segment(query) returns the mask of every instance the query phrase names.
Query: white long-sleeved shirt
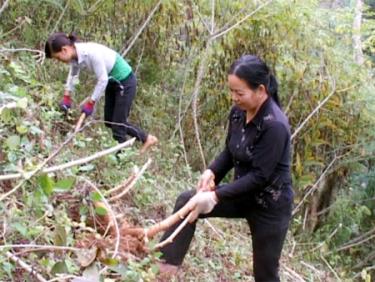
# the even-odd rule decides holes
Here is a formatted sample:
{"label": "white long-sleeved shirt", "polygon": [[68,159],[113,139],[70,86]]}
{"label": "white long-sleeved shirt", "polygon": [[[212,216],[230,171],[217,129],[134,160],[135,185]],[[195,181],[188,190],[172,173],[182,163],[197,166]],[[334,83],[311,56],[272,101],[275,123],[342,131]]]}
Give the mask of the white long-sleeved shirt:
{"label": "white long-sleeved shirt", "polygon": [[97,80],[95,87],[91,96],[91,100],[97,101],[103,94],[108,83],[109,78],[109,74],[114,66],[116,61],[116,57],[117,53],[113,50],[103,45],[96,43],[90,42],[85,43],[75,43],[75,46],[77,54],[77,60],[72,61],[70,64],[70,69],[66,83],[65,89],[73,93],[75,89],[75,84],[77,84],[80,70],[86,68],[90,71],[95,73]]}

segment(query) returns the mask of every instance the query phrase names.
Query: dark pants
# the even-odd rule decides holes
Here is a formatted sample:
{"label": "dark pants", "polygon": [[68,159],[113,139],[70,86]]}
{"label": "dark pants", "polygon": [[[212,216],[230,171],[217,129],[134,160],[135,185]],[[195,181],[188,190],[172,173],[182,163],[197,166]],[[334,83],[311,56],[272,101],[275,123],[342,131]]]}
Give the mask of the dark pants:
{"label": "dark pants", "polygon": [[112,129],[113,138],[121,144],[127,140],[126,136],[129,135],[144,143],[147,138],[147,133],[141,129],[127,122],[132,102],[133,102],[136,92],[136,86],[137,82],[134,74],[130,74],[130,76],[122,81],[116,81],[110,80],[106,88],[105,96],[104,119],[106,123],[106,126]]}
{"label": "dark pants", "polygon": [[[293,192],[289,186],[290,191],[281,194],[279,201],[276,205],[267,208],[256,206],[256,202],[246,196],[241,199],[225,203],[219,202],[210,214],[202,215],[199,218],[214,217],[237,218],[246,218],[250,228],[252,240],[253,254],[253,266],[255,281],[260,282],[267,282],[280,281],[278,273],[279,264],[279,260],[291,216]],[[171,244],[167,245],[161,249],[162,255],[162,259],[167,263],[180,266],[187,252],[196,227],[196,223],[192,224],[187,224],[175,238]],[[174,210],[175,212],[185,205],[191,197],[195,194],[194,190],[182,192],[177,199]],[[160,241],[165,240],[173,232],[180,222],[179,222],[164,234]]]}

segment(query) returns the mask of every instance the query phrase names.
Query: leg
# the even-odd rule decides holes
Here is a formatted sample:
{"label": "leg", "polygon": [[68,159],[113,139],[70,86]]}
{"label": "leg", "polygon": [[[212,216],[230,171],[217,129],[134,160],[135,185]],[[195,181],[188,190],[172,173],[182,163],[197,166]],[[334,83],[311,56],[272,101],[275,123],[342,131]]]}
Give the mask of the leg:
{"label": "leg", "polygon": [[[196,226],[196,222],[189,224],[187,224],[175,238],[173,242],[160,249],[162,253],[162,259],[164,259],[166,263],[174,265],[181,265],[184,258],[187,252],[194,234]],[[215,207],[211,213],[199,216],[201,217],[199,218],[216,217],[240,218],[245,216],[245,209],[248,205],[246,198],[242,200],[225,203],[218,203]],[[177,198],[173,213],[177,211],[187,203],[191,197],[195,194],[196,190],[190,190],[184,192]],[[161,241],[162,241],[169,237],[173,232],[177,228],[181,222],[179,222],[173,226],[162,236]]]}
{"label": "leg", "polygon": [[263,216],[264,211],[261,213],[257,213],[260,211],[254,211],[254,213],[247,219],[251,230],[253,251],[253,268],[255,281],[260,282],[278,282],[280,281],[278,273],[279,267],[279,261],[281,254],[282,248],[288,228],[289,218],[290,220],[290,214],[282,214],[274,217],[271,222],[269,216]]}
{"label": "leg", "polygon": [[122,88],[121,90],[118,84],[115,96],[115,102],[113,106],[113,110],[112,121],[120,124],[112,126],[113,135],[114,139],[121,143],[126,141],[126,135],[129,135],[144,143],[146,142],[147,137],[147,133],[141,129],[127,122],[128,117],[132,103],[136,93],[136,79],[134,75],[131,75],[126,81],[122,83],[123,90]]}
{"label": "leg", "polygon": [[110,82],[109,82],[106,88],[105,92],[105,96],[104,115],[104,121],[109,123],[104,123],[106,124],[104,125],[109,128],[112,128],[112,125],[110,123],[112,120],[114,106],[115,100],[115,90],[113,84]]}

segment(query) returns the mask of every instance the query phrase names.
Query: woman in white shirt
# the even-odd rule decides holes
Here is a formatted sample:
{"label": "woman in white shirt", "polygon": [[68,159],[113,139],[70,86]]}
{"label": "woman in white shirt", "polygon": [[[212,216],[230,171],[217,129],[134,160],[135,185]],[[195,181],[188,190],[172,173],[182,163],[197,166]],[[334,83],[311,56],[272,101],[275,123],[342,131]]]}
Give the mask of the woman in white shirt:
{"label": "woman in white shirt", "polygon": [[143,143],[141,153],[145,152],[149,147],[157,143],[158,139],[154,136],[131,124],[127,121],[132,103],[136,93],[136,78],[130,65],[122,58],[120,54],[105,46],[97,43],[89,42],[77,42],[77,38],[74,34],[69,35],[59,32],[51,35],[48,39],[45,45],[45,49],[46,57],[55,59],[61,62],[70,64],[70,69],[66,84],[62,101],[60,103],[60,107],[64,112],[71,108],[72,104],[71,94],[72,94],[78,81],[78,77],[81,69],[87,69],[95,74],[97,82],[91,95],[81,107],[81,111],[88,116],[92,114],[95,104],[105,91],[104,121],[107,127],[111,128],[114,139],[121,143],[126,141],[128,135],[135,138]]}

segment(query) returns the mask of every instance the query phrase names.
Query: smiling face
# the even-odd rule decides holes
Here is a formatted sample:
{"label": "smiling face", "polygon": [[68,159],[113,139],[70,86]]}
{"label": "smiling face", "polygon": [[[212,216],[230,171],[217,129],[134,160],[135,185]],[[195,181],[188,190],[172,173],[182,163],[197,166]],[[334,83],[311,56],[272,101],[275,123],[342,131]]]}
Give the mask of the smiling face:
{"label": "smiling face", "polygon": [[52,58],[64,63],[69,63],[75,58],[76,54],[76,52],[74,46],[66,45],[61,48],[61,51],[52,53]]}
{"label": "smiling face", "polygon": [[245,80],[243,80],[235,75],[231,74],[228,77],[228,84],[230,91],[231,96],[233,103],[242,109],[249,113],[256,112],[263,103],[267,98],[267,94],[264,85],[261,84],[258,88],[254,89],[254,90],[249,87]]}

